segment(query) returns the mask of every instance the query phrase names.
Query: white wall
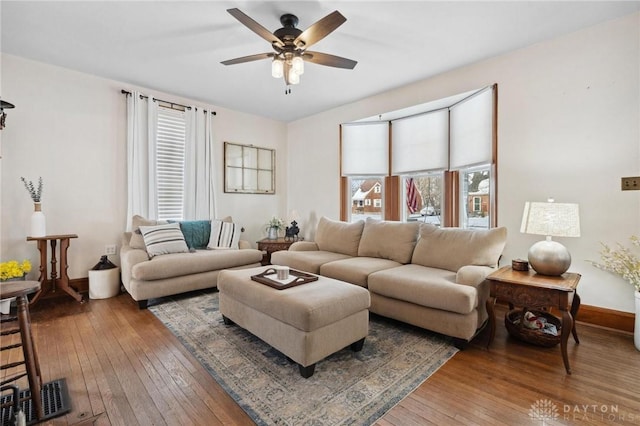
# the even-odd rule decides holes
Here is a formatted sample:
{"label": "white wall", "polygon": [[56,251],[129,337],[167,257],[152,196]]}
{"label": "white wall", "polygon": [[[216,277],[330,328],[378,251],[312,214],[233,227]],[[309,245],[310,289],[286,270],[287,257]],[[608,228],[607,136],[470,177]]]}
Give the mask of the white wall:
{"label": "white wall", "polygon": [[[33,203],[19,179],[23,176],[34,181],[41,175],[44,181],[43,208],[46,217],[48,234],[78,233],[78,239],[72,240],[69,252],[69,276],[73,278],[86,277],[88,269],[92,267],[103,253],[105,244],[118,244],[127,221],[126,214],[126,100],[120,89],[131,90],[135,87],[58,67],[4,54],[2,58],[2,97],[15,105],[15,109],[8,111],[7,126],[2,132],[1,189],[0,209],[1,229],[0,260],[31,259],[36,270],[39,257],[35,242],[26,242]],[[217,207],[219,216],[232,215],[235,221],[247,228],[243,238],[253,243],[266,235],[263,227],[272,215],[286,216],[286,125],[281,122],[199,103],[137,87],[141,92],[163,99],[210,108],[217,112],[214,124],[218,188]],[[258,145],[276,149],[277,165],[276,195],[223,194],[223,141]],[[38,274],[34,269],[28,278],[36,279]],[[117,256],[110,256],[111,260],[119,264]]]}
{"label": "white wall", "polygon": [[559,38],[474,64],[395,90],[288,124],[289,186],[288,206],[301,212],[301,232],[311,239],[318,218],[323,215],[334,218],[339,216],[339,170],[338,125],[342,123],[442,98],[497,83],[499,92],[498,155],[498,224],[508,228],[509,236],[502,263],[507,264],[514,258],[526,257],[528,248],[542,237],[518,233],[524,201],[544,201],[551,195],[559,202],[575,202],[580,204],[582,237],[561,239],[573,255],[572,271],[583,274],[579,289],[584,304],[634,312],[632,287],[617,277],[593,268],[585,259],[598,260],[599,241],[628,243],[628,236],[640,233],[640,192],[620,192],[620,176],[640,176],[640,84],[639,13]]}

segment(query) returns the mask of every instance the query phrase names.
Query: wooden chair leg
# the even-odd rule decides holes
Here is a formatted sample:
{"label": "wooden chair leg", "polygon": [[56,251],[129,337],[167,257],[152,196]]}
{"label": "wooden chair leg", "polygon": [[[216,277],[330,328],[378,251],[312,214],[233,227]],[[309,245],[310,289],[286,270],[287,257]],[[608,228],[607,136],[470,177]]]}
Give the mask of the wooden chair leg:
{"label": "wooden chair leg", "polygon": [[30,314],[28,309],[29,303],[27,295],[23,295],[16,298],[17,306],[17,313],[20,330],[23,351],[32,401],[37,419],[41,419],[44,415],[41,398],[42,381],[40,375],[40,369],[33,339],[31,332]]}

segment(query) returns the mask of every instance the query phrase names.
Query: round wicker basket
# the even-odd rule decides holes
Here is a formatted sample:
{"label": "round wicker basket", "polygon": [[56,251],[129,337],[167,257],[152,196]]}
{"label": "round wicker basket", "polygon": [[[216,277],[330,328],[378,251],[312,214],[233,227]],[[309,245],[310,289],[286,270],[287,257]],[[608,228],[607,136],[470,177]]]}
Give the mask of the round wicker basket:
{"label": "round wicker basket", "polygon": [[522,309],[515,309],[508,312],[505,316],[505,325],[510,335],[520,340],[537,345],[547,347],[552,347],[560,343],[561,335],[561,320],[555,316],[548,312],[535,310],[527,310],[537,316],[541,316],[546,318],[547,322],[554,324],[559,332],[557,336],[546,333],[540,330],[532,329],[523,326],[519,323],[522,313]]}

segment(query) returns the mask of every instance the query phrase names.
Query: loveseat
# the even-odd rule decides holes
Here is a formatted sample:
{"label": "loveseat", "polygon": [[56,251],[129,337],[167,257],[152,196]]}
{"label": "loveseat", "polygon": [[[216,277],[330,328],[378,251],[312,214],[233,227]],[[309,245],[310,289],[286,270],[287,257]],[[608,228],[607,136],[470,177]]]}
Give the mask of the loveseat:
{"label": "loveseat", "polygon": [[496,267],[506,242],[506,227],[487,230],[472,230],[456,228],[440,228],[428,223],[379,221],[371,218],[353,223],[339,222],[324,217],[319,220],[314,242],[304,241],[293,243],[287,251],[273,252],[271,263],[344,281],[367,288],[371,297],[371,312],[453,337],[457,346],[463,346],[475,336],[487,320],[486,302],[489,296],[489,284],[486,278]]}
{"label": "loveseat", "polygon": [[[239,240],[240,229],[228,217],[220,221],[188,221],[172,224],[146,219],[135,215],[132,221],[132,232],[124,232],[120,253],[122,282],[126,290],[141,308],[146,308],[149,299],[167,296],[200,289],[217,287],[217,278],[219,271],[226,269],[237,269],[261,266],[262,252],[252,248],[248,242]],[[141,233],[140,229],[146,230],[151,236],[156,230],[173,233],[164,240],[171,241],[155,253],[147,244],[152,240]],[[220,225],[217,232],[212,231],[212,224]],[[230,237],[223,243],[219,243],[225,236]]]}

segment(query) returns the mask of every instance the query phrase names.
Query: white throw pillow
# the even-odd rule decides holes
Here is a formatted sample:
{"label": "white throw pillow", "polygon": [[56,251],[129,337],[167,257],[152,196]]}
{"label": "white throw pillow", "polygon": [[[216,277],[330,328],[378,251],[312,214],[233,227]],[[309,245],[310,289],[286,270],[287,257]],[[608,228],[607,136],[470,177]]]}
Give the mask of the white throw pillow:
{"label": "white throw pillow", "polygon": [[210,249],[238,249],[238,243],[240,236],[240,231],[236,224],[231,222],[224,222],[220,220],[211,220],[211,230],[209,243],[207,247]]}
{"label": "white throw pillow", "polygon": [[154,226],[139,226],[149,257],[152,258],[159,255],[175,253],[188,253],[189,250],[178,223],[167,224]]}

